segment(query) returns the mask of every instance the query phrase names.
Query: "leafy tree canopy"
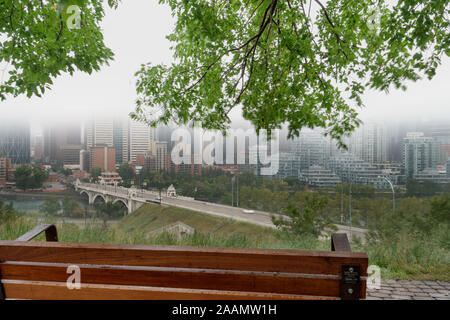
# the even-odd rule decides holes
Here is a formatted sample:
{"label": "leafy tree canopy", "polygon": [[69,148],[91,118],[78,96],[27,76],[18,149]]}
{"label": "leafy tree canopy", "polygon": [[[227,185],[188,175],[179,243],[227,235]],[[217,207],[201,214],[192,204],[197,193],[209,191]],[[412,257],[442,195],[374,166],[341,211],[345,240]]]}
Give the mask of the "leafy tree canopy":
{"label": "leafy tree canopy", "polygon": [[[444,54],[450,56],[449,0],[379,0],[376,4],[372,1],[330,0],[159,0],[159,3],[168,5],[177,19],[175,31],[167,37],[173,44],[175,62],[170,65],[144,65],[137,73],[137,105],[132,117],[154,125],[171,121],[184,124],[192,120],[201,123],[204,128],[226,130],[230,123],[229,112],[236,107],[241,105],[244,117],[252,122],[257,130],[278,128],[283,124],[288,124],[290,136],[297,135],[303,127],[323,127],[332,138],[339,139],[360,124],[357,108],[363,106],[362,95],[369,88],[386,91],[393,87],[406,89],[407,80],[415,81],[423,77],[433,78]],[[90,73],[112,59],[113,53],[105,46],[99,24],[105,14],[102,0],[5,0],[0,2],[0,62],[7,66],[0,71],[0,99],[23,94],[39,96],[52,85],[52,79],[64,72],[72,73],[76,70]],[[108,5],[115,8],[119,0],[108,0]],[[79,11],[70,10],[73,5],[78,6]],[[80,28],[73,28],[74,22],[79,22]]]}
{"label": "leafy tree canopy", "polygon": [[101,168],[96,167],[91,169],[91,176],[93,180],[93,181],[97,181],[98,177],[102,174],[102,172]]}
{"label": "leafy tree canopy", "polygon": [[121,164],[118,170],[118,173],[124,181],[131,180],[135,177],[135,173],[132,167],[128,163],[125,163]]}
{"label": "leafy tree canopy", "polygon": [[17,167],[14,173],[16,180],[16,186],[19,188],[24,190],[31,189],[41,188],[46,180],[48,179],[49,175],[46,171],[43,170],[39,167],[33,167],[26,165]]}
{"label": "leafy tree canopy", "polygon": [[272,220],[275,226],[276,226],[288,234],[298,237],[299,236],[311,236],[317,238],[324,232],[326,228],[330,228],[332,230],[336,230],[336,227],[332,225],[330,220],[321,216],[320,213],[326,207],[327,201],[327,197],[312,193],[313,194],[306,193],[304,200],[305,200],[303,209],[296,206],[290,203],[283,212],[287,218],[281,216],[279,217],[272,216]]}
{"label": "leafy tree canopy", "polygon": [[229,112],[238,105],[242,106],[243,116],[254,124],[257,130],[278,128],[287,122],[290,136],[297,135],[303,127],[323,127],[332,138],[339,139],[360,124],[356,107],[363,107],[362,94],[369,88],[388,91],[392,87],[405,89],[406,80],[416,81],[425,75],[430,79],[434,76],[444,54],[450,56],[450,24],[448,16],[450,9],[448,0],[418,0],[378,1],[322,0],[212,0],[208,1],[160,0],[160,3],[169,5],[177,19],[175,31],[167,37],[173,44],[175,62],[170,65],[145,64],[137,74],[137,91],[139,96],[133,118],[155,125],[173,120],[178,123],[186,123],[192,120],[201,123],[204,128],[226,130],[230,123]]}
{"label": "leafy tree canopy", "polygon": [[[50,89],[54,78],[65,72],[72,74],[77,69],[90,74],[94,70],[99,70],[101,65],[106,63],[112,59],[113,55],[112,51],[105,46],[99,24],[104,15],[103,0],[2,0],[0,4],[0,67],[0,100],[6,99],[7,95],[17,96],[21,94],[41,96],[46,89]],[[117,7],[117,0],[108,0],[109,6]],[[79,28],[73,28],[79,22]],[[76,5],[79,9],[74,9],[73,5]]]}

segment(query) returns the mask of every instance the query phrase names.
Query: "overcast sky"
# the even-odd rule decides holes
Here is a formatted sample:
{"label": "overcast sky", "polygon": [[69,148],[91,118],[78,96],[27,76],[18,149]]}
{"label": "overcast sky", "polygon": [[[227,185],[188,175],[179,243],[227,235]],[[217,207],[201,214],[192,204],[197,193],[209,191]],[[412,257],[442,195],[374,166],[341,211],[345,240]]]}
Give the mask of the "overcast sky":
{"label": "overcast sky", "polygon": [[[171,53],[165,36],[171,32],[174,22],[169,9],[166,5],[159,5],[157,0],[134,0],[132,1],[123,1],[117,10],[108,9],[103,24],[106,45],[115,52],[115,60],[110,65],[103,67],[100,72],[90,75],[79,72],[73,76],[65,75],[55,80],[52,90],[46,92],[45,97],[28,99],[24,96],[14,99],[10,98],[7,102],[0,102],[1,112],[17,117],[29,116],[35,122],[45,119],[86,119],[95,114],[125,116],[134,109],[135,94],[135,79],[134,74],[142,63],[150,62],[154,64],[171,62]],[[383,92],[370,92],[365,95],[366,108],[361,115],[364,120],[421,119],[427,120],[438,119],[450,119],[450,59],[445,57],[436,77],[432,81],[424,80],[409,84],[407,91],[393,90],[387,95]]]}

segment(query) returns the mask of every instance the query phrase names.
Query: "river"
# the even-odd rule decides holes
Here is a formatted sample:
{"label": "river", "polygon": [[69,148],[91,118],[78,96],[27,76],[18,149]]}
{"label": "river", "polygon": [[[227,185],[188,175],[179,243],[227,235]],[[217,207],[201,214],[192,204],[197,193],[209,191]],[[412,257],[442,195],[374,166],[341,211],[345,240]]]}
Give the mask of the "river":
{"label": "river", "polygon": [[58,199],[61,205],[64,198],[67,197],[78,202],[83,209],[87,206],[89,211],[95,211],[92,205],[88,205],[87,201],[76,195],[55,195],[35,194],[27,193],[23,194],[13,193],[0,193],[0,201],[4,201],[4,204],[8,204],[12,202],[13,208],[20,212],[27,213],[35,213],[40,212],[39,207],[43,203],[45,199],[49,197]]}

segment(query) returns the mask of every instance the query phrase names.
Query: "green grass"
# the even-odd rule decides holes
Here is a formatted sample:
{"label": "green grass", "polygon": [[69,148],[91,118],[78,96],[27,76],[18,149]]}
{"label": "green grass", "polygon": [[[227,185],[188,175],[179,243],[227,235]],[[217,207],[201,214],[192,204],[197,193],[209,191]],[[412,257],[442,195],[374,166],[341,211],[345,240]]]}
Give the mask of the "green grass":
{"label": "green grass", "polygon": [[194,228],[197,233],[209,233],[222,236],[235,235],[240,235],[258,241],[277,242],[280,233],[275,230],[252,224],[214,216],[186,209],[167,206],[162,206],[154,204],[146,204],[137,210],[132,214],[126,217],[119,223],[118,227],[125,232],[134,232],[147,234],[151,232],[176,222],[180,221]]}
{"label": "green grass", "polygon": [[367,252],[369,259],[369,263],[380,267],[382,272],[382,276],[386,278],[412,280],[437,280],[450,281],[450,252],[435,241],[434,235],[426,239],[416,238],[406,233],[401,233],[397,242],[393,243],[382,242],[378,243],[371,243],[365,246],[353,244],[352,249]]}

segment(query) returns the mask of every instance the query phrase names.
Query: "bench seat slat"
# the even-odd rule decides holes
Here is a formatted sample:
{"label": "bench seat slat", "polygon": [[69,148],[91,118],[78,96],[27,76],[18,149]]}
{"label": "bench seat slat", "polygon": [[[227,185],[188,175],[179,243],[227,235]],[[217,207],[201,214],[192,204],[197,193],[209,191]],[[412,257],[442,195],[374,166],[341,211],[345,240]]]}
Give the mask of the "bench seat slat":
{"label": "bench seat slat", "polygon": [[68,290],[65,283],[30,281],[2,280],[6,296],[10,299],[27,299],[50,300],[335,300],[339,299],[335,297],[319,296],[295,295],[249,292],[187,289],[152,287],[106,285],[82,284],[81,290]]}
{"label": "bench seat slat", "polygon": [[186,247],[151,246],[121,245],[90,244],[47,242],[32,242],[0,241],[0,261],[21,261],[67,263],[72,264],[126,265],[143,266],[191,268],[218,269],[277,272],[342,275],[341,264],[361,264],[362,277],[367,276],[368,257],[366,253],[314,251],[254,249],[208,248]]}
{"label": "bench seat slat", "polygon": [[[340,280],[338,276],[313,275],[309,274],[276,273],[249,271],[236,271],[205,269],[189,269],[167,268],[119,266],[80,265],[82,283],[93,284],[125,285],[179,288],[203,289],[233,291],[245,291],[288,294],[339,296]],[[0,264],[0,271],[3,279],[10,280],[65,282],[69,276],[66,272],[69,264],[57,264],[22,262],[6,262]]]}

